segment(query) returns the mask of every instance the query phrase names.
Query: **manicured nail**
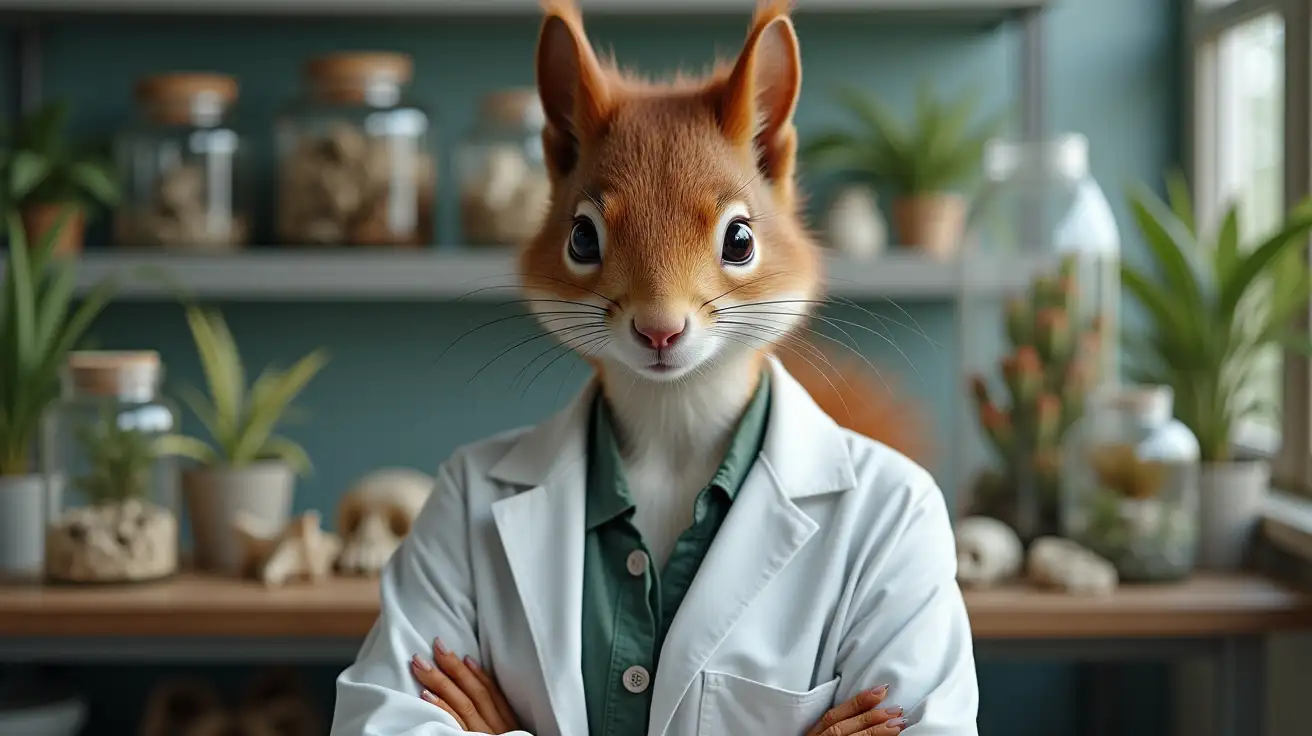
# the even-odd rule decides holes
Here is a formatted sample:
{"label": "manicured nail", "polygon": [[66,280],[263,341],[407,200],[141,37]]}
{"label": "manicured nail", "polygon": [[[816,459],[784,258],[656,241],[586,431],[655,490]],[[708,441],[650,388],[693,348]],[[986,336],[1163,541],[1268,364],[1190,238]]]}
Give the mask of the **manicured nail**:
{"label": "manicured nail", "polygon": [[440,654],[446,655],[450,653],[449,651],[442,642],[440,638],[434,638],[434,647],[436,651]]}
{"label": "manicured nail", "polygon": [[909,724],[906,718],[898,718],[888,722],[891,727],[898,728],[903,728]]}
{"label": "manicured nail", "polygon": [[901,716],[903,713],[903,709],[899,706],[890,706],[884,710],[891,716]]}
{"label": "manicured nail", "polygon": [[437,699],[435,695],[431,692],[425,689],[421,693],[421,698],[430,703],[436,704]]}
{"label": "manicured nail", "polygon": [[885,685],[881,685],[875,688],[871,692],[876,696],[881,697],[886,694],[890,686],[886,684]]}
{"label": "manicured nail", "polygon": [[477,671],[481,671],[478,664],[472,657],[466,656],[464,659],[465,664],[471,669]]}
{"label": "manicured nail", "polygon": [[419,670],[427,672],[432,670],[432,666],[416,654],[412,659],[412,665]]}

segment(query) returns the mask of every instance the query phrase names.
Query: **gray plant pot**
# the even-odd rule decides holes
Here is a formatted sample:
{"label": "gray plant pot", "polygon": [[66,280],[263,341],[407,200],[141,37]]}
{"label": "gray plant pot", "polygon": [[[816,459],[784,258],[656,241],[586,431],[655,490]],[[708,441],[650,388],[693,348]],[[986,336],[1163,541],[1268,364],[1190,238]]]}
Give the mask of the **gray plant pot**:
{"label": "gray plant pot", "polygon": [[1198,566],[1203,569],[1217,571],[1235,571],[1242,567],[1260,516],[1262,505],[1268,492],[1270,480],[1270,464],[1264,460],[1247,460],[1231,462],[1203,464],[1199,477],[1200,504],[1199,551]]}
{"label": "gray plant pot", "polygon": [[198,569],[236,575],[241,569],[244,551],[232,523],[239,512],[246,512],[271,532],[280,531],[288,523],[291,512],[295,478],[292,469],[282,461],[264,461],[241,467],[209,467],[189,469],[182,474],[182,483],[192,529],[195,563]]}
{"label": "gray plant pot", "polygon": [[44,576],[44,537],[46,526],[46,483],[41,475],[23,475],[19,476],[0,476],[0,582],[39,582]]}

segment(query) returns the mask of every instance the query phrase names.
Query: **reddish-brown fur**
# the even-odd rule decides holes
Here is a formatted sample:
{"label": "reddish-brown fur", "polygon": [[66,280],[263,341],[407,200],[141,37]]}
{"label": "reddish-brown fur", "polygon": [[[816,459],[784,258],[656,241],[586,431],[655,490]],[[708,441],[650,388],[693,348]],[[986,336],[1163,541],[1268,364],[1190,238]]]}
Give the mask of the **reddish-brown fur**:
{"label": "reddish-brown fur", "polygon": [[[706,324],[714,322],[712,301],[730,291],[733,303],[767,300],[780,293],[815,299],[821,283],[819,254],[798,218],[794,181],[796,135],[791,119],[801,74],[796,42],[786,2],[761,3],[736,63],[723,64],[702,80],[680,79],[661,84],[638,79],[597,58],[584,33],[581,15],[572,1],[546,2],[537,58],[538,83],[549,123],[543,135],[553,187],[550,209],[540,233],[521,251],[520,270],[526,288],[555,298],[601,300],[611,309],[608,318],[660,322],[691,311]],[[751,274],[735,274],[722,267],[714,241],[717,219],[727,202],[746,202],[763,259]],[[593,273],[578,275],[566,267],[564,251],[576,206],[587,197],[601,203],[608,235],[603,265]]]}

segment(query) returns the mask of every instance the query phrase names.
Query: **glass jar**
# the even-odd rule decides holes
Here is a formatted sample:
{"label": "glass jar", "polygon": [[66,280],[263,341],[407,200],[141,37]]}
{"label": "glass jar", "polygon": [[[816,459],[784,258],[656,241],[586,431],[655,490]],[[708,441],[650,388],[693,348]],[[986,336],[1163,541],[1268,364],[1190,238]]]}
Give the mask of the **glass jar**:
{"label": "glass jar", "polygon": [[1198,441],[1188,428],[1173,417],[1173,392],[1164,385],[1105,390],[1092,397],[1084,417],[1071,428],[1063,445],[1062,532],[1113,563],[1124,581],[1164,581],[1185,578],[1193,569],[1198,537],[1198,480],[1200,451]]}
{"label": "glass jar", "polygon": [[242,137],[226,119],[237,98],[238,86],[234,78],[215,74],[166,74],[146,78],[136,86],[137,119],[118,136],[114,152],[124,186],[124,200],[115,217],[115,241],[121,245],[213,250],[237,248],[248,243],[249,223],[244,176],[244,150]]}
{"label": "glass jar", "polygon": [[157,395],[163,370],[157,352],[97,352],[72,352],[63,373],[61,399],[51,407],[44,421],[43,460],[51,494],[46,539],[46,576],[49,581],[87,583],[135,582],[171,576],[178,568],[177,468],[174,460],[157,452],[157,439],[174,430],[178,416],[173,406]]}
{"label": "glass jar", "polygon": [[391,53],[343,53],[313,59],[306,67],[307,97],[287,108],[275,123],[278,160],[277,233],[285,244],[329,246],[354,245],[419,246],[432,242],[436,183],[435,158],[429,149],[430,119],[424,110],[402,99],[403,89],[412,76],[410,57]]}
{"label": "glass jar", "polygon": [[972,512],[1009,522],[1025,542],[1059,531],[1059,491],[1062,472],[1060,445],[1064,432],[1081,417],[1087,394],[1097,386],[1118,381],[1119,291],[1119,234],[1109,204],[1089,171],[1087,139],[1073,134],[1038,143],[990,142],[985,154],[985,186],[973,204],[960,263],[959,296],[962,368],[968,398],[959,404],[967,414],[960,420],[962,455],[973,465],[960,475]]}
{"label": "glass jar", "polygon": [[546,117],[535,89],[513,89],[490,94],[481,103],[479,121],[458,149],[456,163],[464,244],[500,246],[520,245],[536,235],[549,206],[550,184],[544,159],[542,135]]}

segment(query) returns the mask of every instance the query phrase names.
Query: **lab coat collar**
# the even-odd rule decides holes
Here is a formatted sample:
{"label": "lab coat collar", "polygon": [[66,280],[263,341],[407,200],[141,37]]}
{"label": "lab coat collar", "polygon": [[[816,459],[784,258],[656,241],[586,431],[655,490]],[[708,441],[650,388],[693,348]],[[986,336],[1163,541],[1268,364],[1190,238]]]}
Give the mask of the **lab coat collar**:
{"label": "lab coat collar", "polygon": [[[791,499],[847,490],[855,486],[855,474],[844,431],[818,407],[806,391],[772,356],[769,360],[772,376],[771,410],[761,454],[772,469],[783,492]],[[531,487],[542,485],[550,478],[574,466],[586,466],[586,439],[592,402],[598,387],[595,380],[590,382],[568,406],[524,435],[489,472],[491,477],[502,482]]]}

